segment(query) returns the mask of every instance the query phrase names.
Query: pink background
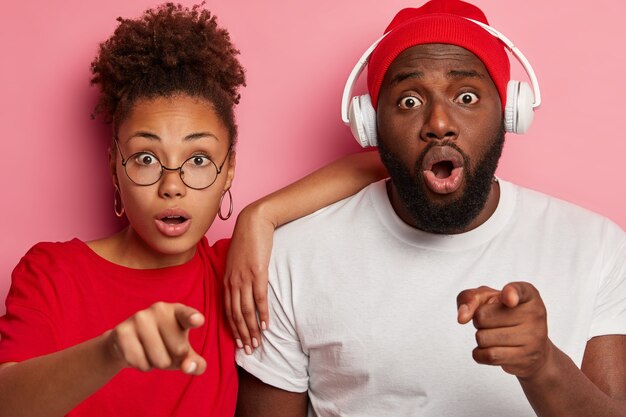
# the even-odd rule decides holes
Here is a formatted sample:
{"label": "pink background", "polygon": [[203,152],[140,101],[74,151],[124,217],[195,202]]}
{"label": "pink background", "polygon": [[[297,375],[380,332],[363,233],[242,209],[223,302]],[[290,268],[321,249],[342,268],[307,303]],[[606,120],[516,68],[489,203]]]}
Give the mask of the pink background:
{"label": "pink background", "polygon": [[[3,138],[2,177],[3,232],[0,238],[0,299],[4,299],[10,283],[10,272],[23,254],[37,241],[56,241],[79,237],[87,241],[112,233],[120,227],[112,210],[113,189],[107,172],[106,153],[109,137],[108,128],[90,118],[97,92],[89,86],[89,65],[100,43],[114,31],[117,16],[133,17],[155,3],[147,0],[121,0],[97,1],[71,0],[47,2],[24,0],[6,3],[0,15],[0,131]],[[248,83],[237,111],[240,128],[237,173],[233,190],[237,212],[247,203],[306,174],[313,169],[340,156],[360,149],[340,120],[339,105],[345,80],[355,61],[400,8],[422,4],[405,0],[319,0],[315,2],[215,0],[206,2],[229,32],[242,53],[241,59],[247,69]],[[623,168],[626,146],[624,129],[626,90],[626,55],[621,41],[626,38],[626,3],[619,0],[597,0],[589,2],[530,0],[525,1],[475,0],[486,13],[492,25],[513,40],[532,62],[541,83],[544,102],[526,136],[509,135],[498,175],[518,183],[569,200],[603,214],[626,228],[626,198]],[[210,240],[229,235],[235,221],[217,221],[209,233]],[[512,62],[516,77],[525,77],[516,62]]]}

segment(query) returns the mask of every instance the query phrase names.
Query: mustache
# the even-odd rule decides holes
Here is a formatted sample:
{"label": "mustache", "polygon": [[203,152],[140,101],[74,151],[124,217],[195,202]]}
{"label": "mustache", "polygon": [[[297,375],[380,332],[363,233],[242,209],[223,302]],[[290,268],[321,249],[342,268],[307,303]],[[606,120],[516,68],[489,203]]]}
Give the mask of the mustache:
{"label": "mustache", "polygon": [[432,148],[437,147],[449,147],[455,150],[463,157],[464,165],[469,171],[470,167],[470,162],[469,158],[465,152],[452,140],[447,140],[443,141],[430,141],[427,145],[418,156],[415,165],[417,174],[422,175],[422,163],[426,155]]}

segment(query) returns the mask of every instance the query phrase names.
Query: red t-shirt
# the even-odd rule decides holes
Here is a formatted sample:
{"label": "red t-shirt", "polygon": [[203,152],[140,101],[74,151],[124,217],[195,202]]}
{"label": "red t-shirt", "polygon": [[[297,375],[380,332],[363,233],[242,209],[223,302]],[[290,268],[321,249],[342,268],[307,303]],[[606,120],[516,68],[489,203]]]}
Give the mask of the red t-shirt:
{"label": "red t-shirt", "polygon": [[127,268],[111,263],[100,257],[78,238],[64,243],[40,243],[31,248],[13,271],[11,287],[6,302],[6,315],[0,318],[0,363],[20,361],[61,350],[95,337],[114,327],[138,311],[146,308],[158,301],[181,303],[195,308],[205,315],[205,324],[200,328],[189,331],[190,345],[207,360],[207,369],[202,376],[190,376],[178,371],[160,371],[143,372],[133,369],[124,369],[107,384],[73,410],[68,417],[106,417],[234,416],[238,383],[234,357],[234,342],[224,314],[222,279],[228,245],[227,239],[210,246],[204,237],[198,244],[195,256],[186,264],[161,269],[141,270]]}

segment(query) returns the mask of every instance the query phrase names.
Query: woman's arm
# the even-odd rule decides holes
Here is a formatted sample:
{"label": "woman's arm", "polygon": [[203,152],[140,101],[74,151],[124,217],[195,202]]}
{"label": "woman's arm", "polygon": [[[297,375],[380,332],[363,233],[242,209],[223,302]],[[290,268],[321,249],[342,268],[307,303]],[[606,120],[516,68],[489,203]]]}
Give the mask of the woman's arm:
{"label": "woman's arm", "polygon": [[[228,256],[225,277],[226,309],[230,324],[238,346],[250,353],[260,342],[259,322],[262,330],[269,324],[269,318],[267,303],[267,270],[271,252],[273,233],[277,227],[306,215],[356,193],[369,184],[386,177],[387,173],[379,158],[377,151],[368,151],[351,155],[338,160],[279,190],[251,204],[242,210],[237,219]],[[255,314],[258,309],[259,323]]]}
{"label": "woman's arm", "polygon": [[0,364],[0,416],[25,417],[62,417],[98,390],[122,369],[129,366],[146,372],[154,368],[162,369],[179,370],[188,374],[199,375],[206,370],[206,362],[189,344],[188,331],[204,324],[204,317],[193,308],[180,304],[156,303],[152,306],[139,312],[102,335],[60,351],[15,363]]}
{"label": "woman's arm", "polygon": [[106,336],[103,335],[62,351],[16,363],[0,364],[0,415],[20,417],[24,416],[61,417],[109,381],[124,365],[110,355],[106,346]]}

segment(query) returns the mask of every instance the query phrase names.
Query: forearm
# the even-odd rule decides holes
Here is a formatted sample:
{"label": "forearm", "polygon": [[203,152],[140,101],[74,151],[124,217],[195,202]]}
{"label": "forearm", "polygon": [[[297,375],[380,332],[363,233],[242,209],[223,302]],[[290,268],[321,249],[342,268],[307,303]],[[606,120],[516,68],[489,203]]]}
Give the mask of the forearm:
{"label": "forearm", "polygon": [[520,383],[530,403],[539,417],[561,417],[565,415],[569,417],[586,417],[590,416],[617,417],[622,417],[626,415],[626,404],[623,400],[610,397],[591,381],[574,363],[567,355],[554,346],[550,354],[551,356],[543,370],[537,375],[528,379],[519,378]]}
{"label": "forearm", "polygon": [[369,151],[350,155],[327,165],[299,180],[251,204],[244,212],[260,214],[267,219],[276,227],[309,214],[328,205],[355,194],[366,186],[387,176],[387,172],[382,164],[376,151]]}
{"label": "forearm", "polygon": [[23,361],[0,369],[0,416],[24,417],[28,416],[47,417],[62,417],[108,382],[124,366],[109,353],[106,337],[103,335],[67,349],[51,354]]}

